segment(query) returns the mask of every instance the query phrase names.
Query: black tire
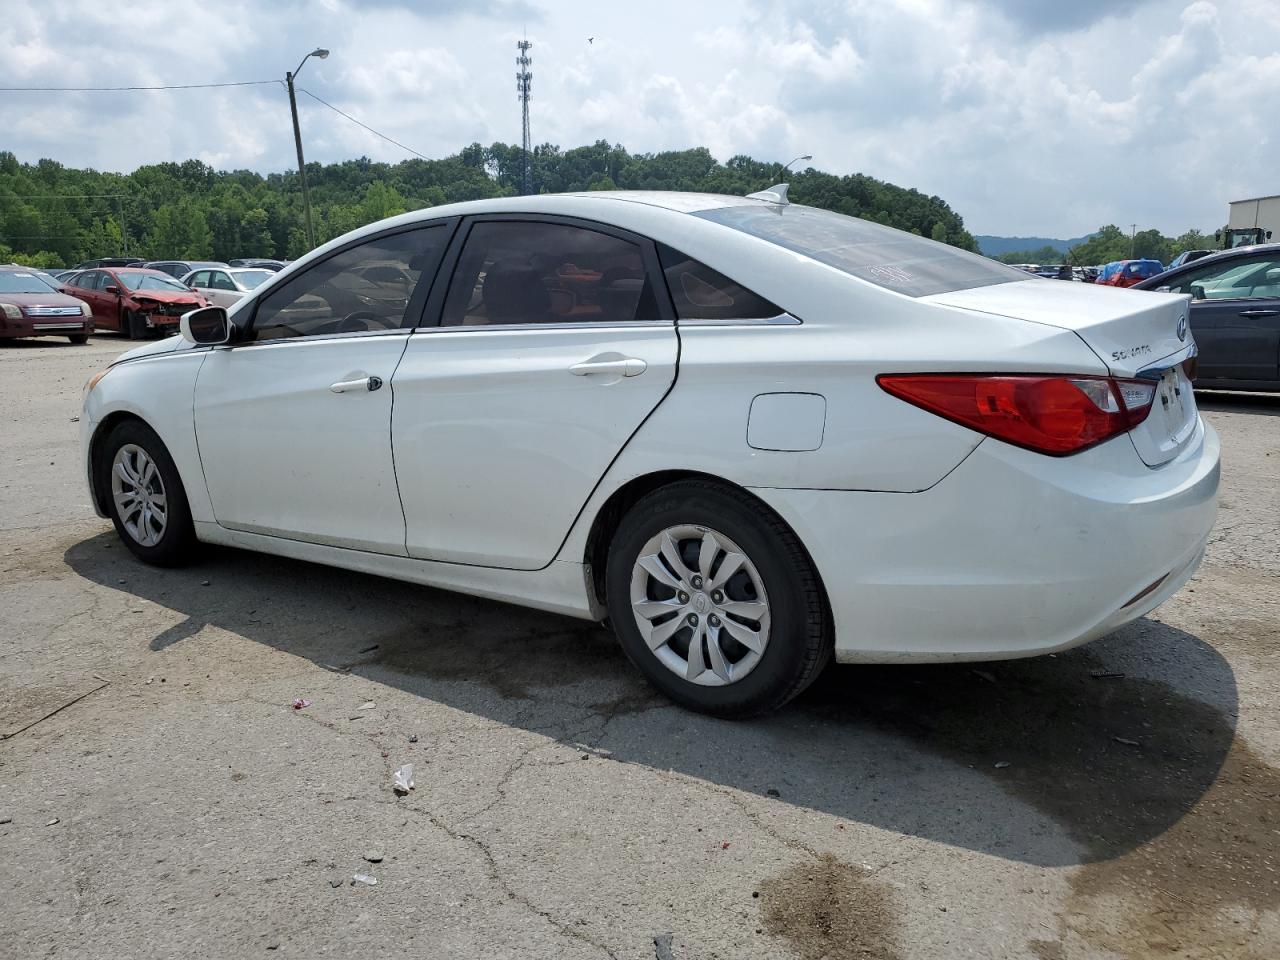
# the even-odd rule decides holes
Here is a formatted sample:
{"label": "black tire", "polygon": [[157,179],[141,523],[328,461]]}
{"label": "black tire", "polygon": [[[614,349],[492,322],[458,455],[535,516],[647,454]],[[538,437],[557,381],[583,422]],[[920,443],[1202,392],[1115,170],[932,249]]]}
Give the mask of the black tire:
{"label": "black tire", "polygon": [[89,333],[78,333],[76,334],[69,334],[68,339],[72,345],[83,345],[87,343],[89,339]]}
{"label": "black tire", "polygon": [[[187,499],[176,466],[160,438],[151,428],[141,421],[130,419],[117,424],[98,447],[95,465],[95,479],[101,501],[105,505],[120,538],[131,552],[146,563],[159,566],[181,566],[194,558],[198,547]],[[126,445],[136,445],[155,463],[166,496],[167,516],[163,531],[156,543],[148,545],[141,543],[126,527],[112,493],[112,467],[117,454]]]}
{"label": "black tire", "polygon": [[[610,545],[606,571],[606,592],[611,621],[626,654],[652,684],[677,703],[692,710],[726,718],[744,718],[776,710],[804,690],[819,675],[831,658],[833,643],[826,597],[810,558],[790,528],[756,498],[729,486],[701,480],[685,480],[665,486],[645,496],[624,515]],[[632,571],[646,544],[662,531],[681,526],[707,528],[733,540],[757,570],[769,602],[770,624],[767,641],[756,665],[739,680],[718,686],[699,685],[674,672],[650,650],[631,610]]]}
{"label": "black tire", "polygon": [[121,331],[128,339],[135,340],[147,339],[148,331],[142,317],[133,311],[124,308],[121,315]]}

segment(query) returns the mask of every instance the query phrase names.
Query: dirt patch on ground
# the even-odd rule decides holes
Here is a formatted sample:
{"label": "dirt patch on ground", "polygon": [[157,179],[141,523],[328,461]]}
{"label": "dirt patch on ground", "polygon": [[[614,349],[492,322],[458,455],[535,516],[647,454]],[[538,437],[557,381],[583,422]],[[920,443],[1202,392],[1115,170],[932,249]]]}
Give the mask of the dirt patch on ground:
{"label": "dirt patch on ground", "polygon": [[1096,946],[1129,957],[1174,957],[1196,960],[1221,957],[1274,958],[1273,947],[1264,947],[1261,925],[1280,905],[1280,772],[1256,757],[1242,741],[1236,740],[1214,784],[1198,805],[1165,833],[1121,857],[1087,865],[1071,876],[1072,893],[1064,917],[1064,926]]}
{"label": "dirt patch on ground", "polygon": [[899,960],[903,957],[897,931],[897,912],[888,885],[871,880],[864,872],[827,854],[817,861],[799,864],[780,876],[762,883],[760,890],[761,908],[765,932],[788,941],[795,955],[803,960]]}
{"label": "dirt patch on ground", "polygon": [[55,538],[49,538],[44,530],[39,536],[31,536],[27,532],[2,534],[4,543],[0,543],[0,581],[8,585],[59,580],[76,575],[65,559],[66,550],[84,539],[82,529],[74,533]]}

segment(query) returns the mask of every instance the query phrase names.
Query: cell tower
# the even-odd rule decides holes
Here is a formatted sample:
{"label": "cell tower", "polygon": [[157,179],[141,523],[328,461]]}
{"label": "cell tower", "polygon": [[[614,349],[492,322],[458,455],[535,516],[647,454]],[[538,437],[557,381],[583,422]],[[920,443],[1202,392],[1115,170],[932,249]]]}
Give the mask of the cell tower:
{"label": "cell tower", "polygon": [[516,61],[519,69],[517,73],[517,89],[522,111],[522,158],[523,164],[522,191],[525,195],[532,193],[531,172],[531,142],[529,116],[529,105],[532,75],[530,68],[532,60],[528,53],[533,44],[525,38],[517,42],[519,53]]}

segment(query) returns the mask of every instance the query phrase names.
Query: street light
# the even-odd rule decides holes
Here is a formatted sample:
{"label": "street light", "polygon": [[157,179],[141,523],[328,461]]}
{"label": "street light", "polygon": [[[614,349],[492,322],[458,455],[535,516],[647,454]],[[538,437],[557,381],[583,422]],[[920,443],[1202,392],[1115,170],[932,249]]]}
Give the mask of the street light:
{"label": "street light", "polygon": [[799,161],[809,161],[813,159],[812,155],[802,155],[796,157],[787,163],[779,173],[785,173],[791,166],[793,164]]}
{"label": "street light", "polygon": [[314,56],[319,59],[328,58],[329,50],[322,48],[317,48],[305,56],[296,69],[286,74],[286,82],[289,96],[297,157],[303,195],[306,232],[309,249],[314,249],[315,243],[305,166],[294,87],[294,81],[307,59]]}

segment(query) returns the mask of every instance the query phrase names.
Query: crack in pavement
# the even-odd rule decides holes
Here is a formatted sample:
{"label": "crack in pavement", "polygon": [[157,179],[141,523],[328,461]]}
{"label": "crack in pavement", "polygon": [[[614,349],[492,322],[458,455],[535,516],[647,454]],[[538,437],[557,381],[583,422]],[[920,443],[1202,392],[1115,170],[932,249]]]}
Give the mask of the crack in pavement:
{"label": "crack in pavement", "polygon": [[[616,953],[606,945],[533,903],[529,898],[519,893],[503,874],[488,843],[480,837],[455,828],[433,813],[405,799],[383,799],[378,797],[352,798],[347,799],[391,806],[412,813],[454,840],[467,843],[479,852],[484,860],[488,877],[501,891],[506,898],[547,922],[560,934],[588,945],[599,950],[612,960],[618,960]],[[290,712],[340,735],[359,738],[379,750],[379,754],[386,752],[382,743],[376,739],[374,734],[352,729],[343,729],[330,721],[289,708]],[[549,744],[537,744],[525,751],[511,766],[509,774],[521,765],[528,754]],[[389,775],[392,769],[388,758],[380,757]],[[269,706],[280,705],[259,700]],[[474,818],[475,814],[463,820]]]}

